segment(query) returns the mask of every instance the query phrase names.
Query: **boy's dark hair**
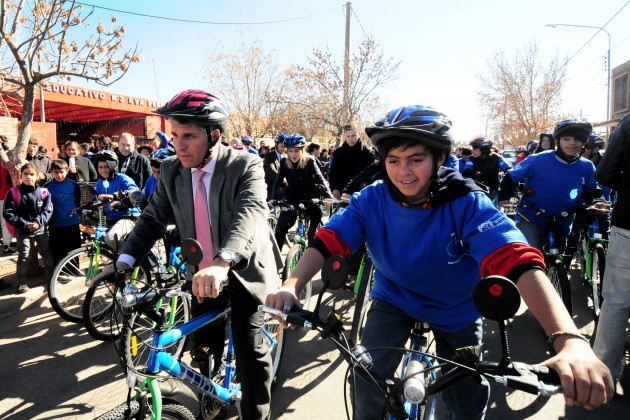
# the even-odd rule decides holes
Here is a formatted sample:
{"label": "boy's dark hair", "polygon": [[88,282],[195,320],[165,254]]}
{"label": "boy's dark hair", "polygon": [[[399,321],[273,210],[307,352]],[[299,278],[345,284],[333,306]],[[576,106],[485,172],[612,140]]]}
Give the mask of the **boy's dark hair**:
{"label": "boy's dark hair", "polygon": [[[382,161],[384,162],[389,152],[393,149],[401,147],[405,150],[410,147],[420,144],[425,144],[421,141],[410,138],[394,137],[390,137],[383,139],[379,142],[378,151]],[[450,150],[433,148],[426,146],[431,153],[433,158],[433,164],[436,165],[440,158],[446,159],[450,153]]]}
{"label": "boy's dark hair", "polygon": [[56,159],[51,162],[51,171],[54,170],[68,170],[69,168],[68,164],[65,160],[61,159]]}
{"label": "boy's dark hair", "polygon": [[38,149],[38,153],[41,153],[46,154],[47,152],[47,148],[44,146],[39,146]]}
{"label": "boy's dark hair", "polygon": [[89,151],[91,146],[90,145],[89,143],[83,143],[79,145],[79,148],[86,151]]}
{"label": "boy's dark hair", "polygon": [[313,151],[320,149],[321,146],[320,145],[315,143],[311,143],[307,148],[307,152],[309,153],[313,153]]}
{"label": "boy's dark hair", "polygon": [[39,176],[40,172],[38,168],[37,167],[37,166],[30,162],[25,164],[20,168],[20,176],[25,170],[29,169],[33,169]]}
{"label": "boy's dark hair", "polygon": [[463,155],[470,156],[472,155],[472,151],[470,149],[466,148],[461,148],[461,154]]}

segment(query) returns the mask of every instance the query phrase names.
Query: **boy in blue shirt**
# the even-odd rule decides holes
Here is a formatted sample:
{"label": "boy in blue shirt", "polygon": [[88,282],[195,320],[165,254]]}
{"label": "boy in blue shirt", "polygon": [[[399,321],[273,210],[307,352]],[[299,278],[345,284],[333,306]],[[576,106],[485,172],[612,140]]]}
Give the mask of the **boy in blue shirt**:
{"label": "boy in blue shirt", "polygon": [[53,179],[47,182],[45,186],[48,190],[51,196],[53,207],[53,212],[48,224],[50,248],[54,263],[57,264],[68,252],[81,247],[81,236],[79,226],[80,221],[78,214],[73,214],[73,210],[80,206],[81,202],[81,192],[78,184],[67,177],[69,170],[68,164],[65,160],[59,159],[51,162],[51,171]]}
{"label": "boy in blue shirt", "polygon": [[582,147],[592,130],[591,124],[587,122],[578,122],[572,118],[558,123],[554,129],[553,136],[558,145],[557,150],[550,150],[530,156],[508,171],[502,180],[499,195],[500,205],[506,204],[520,181],[524,180],[525,191],[515,218],[517,224],[530,245],[540,250],[546,242],[548,231],[553,230],[557,246],[563,253],[576,209],[584,203],[589,204],[599,190],[594,177],[595,167],[589,160],[580,157]]}
{"label": "boy in blue shirt", "polygon": [[[421,320],[430,324],[435,338],[437,355],[452,360],[455,348],[479,344],[482,336],[482,321],[472,302],[472,289],[482,276],[503,275],[516,282],[525,301],[547,333],[560,337],[553,342],[557,355],[544,363],[559,371],[567,405],[582,405],[589,409],[599,406],[614,394],[610,372],[596,357],[577,329],[545,274],[542,253],[526,244],[525,238],[509,219],[492,205],[484,191],[452,169],[440,167],[452,147],[451,123],[446,116],[429,107],[414,105],[389,111],[383,124],[365,129],[374,145],[378,147],[385,166],[386,177],[354,194],[348,207],[339,210],[319,232],[291,275],[276,292],[268,295],[266,305],[280,309],[298,305],[297,297],[304,286],[322,267],[325,259],[331,255],[349,255],[365,240],[375,266],[375,285],[371,295],[373,299],[361,341],[366,348],[404,346],[416,321]],[[468,378],[442,392],[443,397],[455,418],[483,418],[489,396],[489,384]],[[354,404],[356,419],[380,419],[383,405],[382,394],[370,383],[357,378]],[[393,375],[400,362],[401,353],[384,351],[372,354],[375,371],[384,375]]]}

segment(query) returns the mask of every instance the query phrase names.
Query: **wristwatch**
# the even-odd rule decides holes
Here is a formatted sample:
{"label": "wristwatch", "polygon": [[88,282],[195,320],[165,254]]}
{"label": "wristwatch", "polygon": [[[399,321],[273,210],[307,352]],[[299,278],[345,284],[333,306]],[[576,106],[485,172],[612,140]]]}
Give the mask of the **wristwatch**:
{"label": "wristwatch", "polygon": [[222,249],[219,253],[219,258],[220,258],[224,261],[229,263],[230,269],[235,263],[235,261],[236,253],[230,250],[224,249]]}

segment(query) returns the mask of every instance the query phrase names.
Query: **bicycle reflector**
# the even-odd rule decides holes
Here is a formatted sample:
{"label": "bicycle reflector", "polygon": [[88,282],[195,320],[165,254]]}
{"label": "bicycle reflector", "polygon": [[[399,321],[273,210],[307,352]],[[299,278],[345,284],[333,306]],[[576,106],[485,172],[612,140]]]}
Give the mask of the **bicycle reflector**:
{"label": "bicycle reflector", "polygon": [[510,280],[504,277],[498,276],[490,276],[481,280],[475,287],[473,291],[473,303],[482,316],[488,319],[496,321],[502,321],[513,317],[519,309],[521,301],[520,294],[515,284]]}
{"label": "bicycle reflector", "polygon": [[202,248],[198,241],[189,238],[182,241],[181,248],[181,252],[187,264],[191,266],[196,266],[203,260],[203,255]]}

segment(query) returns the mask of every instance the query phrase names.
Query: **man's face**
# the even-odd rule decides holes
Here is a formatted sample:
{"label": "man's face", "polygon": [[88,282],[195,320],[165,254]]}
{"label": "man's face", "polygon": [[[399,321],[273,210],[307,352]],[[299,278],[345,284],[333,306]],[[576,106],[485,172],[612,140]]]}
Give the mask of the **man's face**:
{"label": "man's face", "polygon": [[313,155],[318,158],[320,157],[321,153],[321,149],[314,149],[313,151]]}
{"label": "man's face", "polygon": [[283,154],[285,151],[286,147],[284,143],[280,142],[281,143],[277,143],[276,148],[277,152],[281,154]]}
{"label": "man's face", "polygon": [[99,174],[103,179],[108,179],[110,172],[109,166],[108,166],[107,162],[103,161],[99,161],[97,169]]}
{"label": "man's face", "polygon": [[[416,202],[427,196],[430,188],[431,181],[431,177],[433,170],[433,155],[430,149],[423,144],[419,144],[405,148],[404,150],[402,146],[389,151],[385,159],[385,165],[388,176],[392,182],[407,199],[411,203]],[[437,163],[439,167],[443,162],[443,160]]]}
{"label": "man's face", "polygon": [[358,136],[356,131],[352,129],[345,131],[343,135],[345,142],[350,146],[354,146],[358,141]]}
{"label": "man's face", "polygon": [[260,140],[259,146],[260,148],[265,147],[266,147],[266,142],[264,140]]}
{"label": "man's face", "polygon": [[53,169],[52,171],[52,175],[56,182],[61,182],[65,180],[68,172],[67,169]]}
{"label": "man's face", "polygon": [[577,139],[571,136],[562,136],[560,139],[559,146],[563,153],[568,156],[572,157],[579,156],[584,142]]}
{"label": "man's face", "polygon": [[30,144],[30,142],[27,148],[27,154],[32,157],[36,155],[38,149],[38,145],[36,144]]}
{"label": "man's face", "polygon": [[135,147],[135,139],[131,138],[127,136],[124,136],[120,138],[118,146],[120,153],[124,156],[128,156],[134,151]]}
{"label": "man's face", "polygon": [[72,143],[65,147],[65,153],[67,157],[75,157],[78,155],[79,151],[77,145],[73,143]]}
{"label": "man's face", "polygon": [[176,152],[182,164],[186,168],[194,168],[201,164],[209,148],[209,140],[205,129],[195,124],[182,124],[170,118],[171,127],[171,131]]}
{"label": "man's face", "polygon": [[152,175],[156,180],[159,180],[160,170],[160,168],[157,168],[151,165]]}

